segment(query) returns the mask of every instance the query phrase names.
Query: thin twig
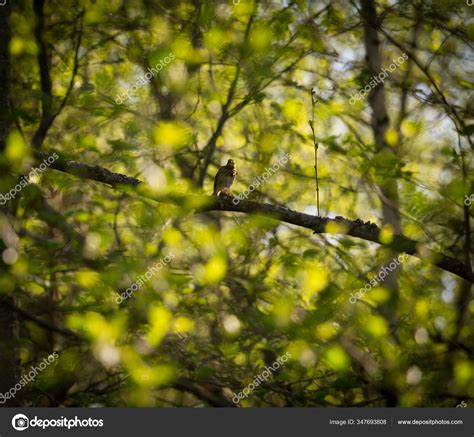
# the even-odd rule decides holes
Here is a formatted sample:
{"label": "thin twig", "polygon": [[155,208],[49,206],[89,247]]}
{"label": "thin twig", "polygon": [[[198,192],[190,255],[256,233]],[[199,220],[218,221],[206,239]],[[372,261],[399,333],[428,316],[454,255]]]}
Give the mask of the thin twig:
{"label": "thin twig", "polygon": [[320,216],[320,212],[319,189],[318,166],[318,149],[319,145],[316,140],[314,127],[315,115],[315,105],[317,101],[317,97],[314,88],[312,88],[311,91],[312,114],[312,118],[308,121],[312,132],[314,148],[315,156],[315,166],[314,164],[315,172],[316,193],[317,205],[317,215]]}

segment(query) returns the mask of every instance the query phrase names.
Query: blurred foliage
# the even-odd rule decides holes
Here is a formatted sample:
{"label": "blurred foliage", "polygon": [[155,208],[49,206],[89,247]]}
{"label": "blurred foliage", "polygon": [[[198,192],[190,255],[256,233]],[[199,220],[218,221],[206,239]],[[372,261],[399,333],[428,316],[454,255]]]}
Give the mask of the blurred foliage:
{"label": "blurred foliage", "polygon": [[[21,320],[20,340],[23,371],[56,349],[58,362],[21,391],[21,399],[36,406],[178,406],[225,405],[278,357],[290,352],[292,359],[238,405],[242,406],[454,406],[462,400],[474,402],[474,306],[469,301],[463,324],[457,336],[458,297],[466,285],[458,278],[412,256],[401,266],[398,278],[400,293],[394,322],[381,309],[390,292],[380,283],[354,304],[348,298],[371,280],[392,256],[378,245],[342,235],[343,229],[329,228],[323,236],[269,219],[227,212],[192,215],[187,207],[154,202],[130,191],[126,194],[95,182],[48,170],[40,173],[15,199],[15,219],[0,218],[6,268],[0,272],[0,293],[14,294],[21,310],[54,326],[78,332],[80,338],[57,333],[26,319]],[[381,205],[375,184],[395,179],[399,190],[404,235],[462,261],[466,255],[463,198],[474,191],[466,145],[473,126],[472,70],[473,14],[462,1],[378,1],[383,28],[404,47],[411,47],[410,30],[418,26],[415,51],[468,128],[459,137],[441,101],[425,98],[433,87],[428,77],[410,61],[403,64],[384,83],[391,124],[386,139],[395,152],[377,155],[369,122],[370,114],[367,98],[350,105],[349,97],[365,85],[363,31],[359,12],[350,1],[276,1],[230,0],[47,0],[45,7],[45,39],[49,58],[54,110],[60,109],[74,73],[75,48],[81,32],[77,69],[67,101],[49,130],[41,149],[68,158],[139,178],[154,192],[171,195],[211,193],[214,173],[229,158],[235,159],[239,175],[231,191],[239,193],[287,152],[290,161],[250,195],[251,199],[279,204],[315,215],[313,149],[308,122],[311,116],[310,88],[318,93],[315,127],[319,148],[322,214],[381,223]],[[14,176],[26,174],[32,164],[31,139],[40,121],[42,96],[31,0],[16,0],[11,9],[12,115],[15,120],[2,161],[8,163]],[[171,52],[175,58],[120,103],[116,101]],[[384,40],[382,57],[385,66],[401,55],[400,48]],[[219,131],[202,188],[198,183],[212,136]],[[117,297],[140,279],[145,278],[130,297],[117,305]],[[400,98],[407,89],[407,110],[398,128]],[[146,279],[147,270],[170,254],[174,257]],[[12,187],[12,177],[3,177],[0,188],[3,194]],[[380,238],[389,242],[394,232],[386,227]]]}

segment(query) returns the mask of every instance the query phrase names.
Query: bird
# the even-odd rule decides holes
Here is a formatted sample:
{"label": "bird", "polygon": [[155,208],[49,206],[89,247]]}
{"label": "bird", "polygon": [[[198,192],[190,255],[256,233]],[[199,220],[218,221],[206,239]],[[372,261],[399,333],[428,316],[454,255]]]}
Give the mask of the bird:
{"label": "bird", "polygon": [[228,190],[234,181],[237,171],[235,165],[234,159],[229,159],[226,165],[220,167],[217,172],[215,176],[214,183],[214,190],[213,194],[218,196],[222,194],[230,195]]}

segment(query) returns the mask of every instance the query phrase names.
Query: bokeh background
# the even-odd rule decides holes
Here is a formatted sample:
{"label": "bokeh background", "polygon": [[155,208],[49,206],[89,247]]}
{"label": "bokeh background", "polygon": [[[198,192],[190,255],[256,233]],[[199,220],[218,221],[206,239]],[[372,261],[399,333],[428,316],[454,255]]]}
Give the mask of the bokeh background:
{"label": "bokeh background", "polygon": [[[245,0],[10,0],[0,8],[0,192],[6,194],[39,163],[39,152],[137,178],[147,185],[146,195],[130,187],[111,186],[49,167],[35,175],[0,206],[0,331],[0,393],[5,393],[44,358],[57,351],[57,359],[2,404],[32,406],[237,406],[242,407],[347,406],[473,406],[474,398],[472,283],[434,265],[429,250],[457,259],[472,276],[472,171],[474,9],[462,0],[263,1]],[[316,215],[314,148],[310,120],[318,146],[320,215],[375,222],[382,230],[379,244],[347,236],[344,228],[331,223],[323,234],[257,215],[220,211],[196,213],[181,199],[198,194],[211,195],[214,173],[232,157],[239,173],[231,190],[236,196],[288,152],[290,159],[249,195],[249,199]],[[418,242],[418,257],[409,256],[382,282],[374,278],[399,255],[387,246],[398,232]],[[292,357],[237,404],[231,399],[286,352]],[[372,79],[405,53],[406,59],[379,84]],[[118,297],[142,278],[132,296],[118,303]],[[349,298],[369,284],[354,304]],[[161,262],[150,277],[144,275]]]}

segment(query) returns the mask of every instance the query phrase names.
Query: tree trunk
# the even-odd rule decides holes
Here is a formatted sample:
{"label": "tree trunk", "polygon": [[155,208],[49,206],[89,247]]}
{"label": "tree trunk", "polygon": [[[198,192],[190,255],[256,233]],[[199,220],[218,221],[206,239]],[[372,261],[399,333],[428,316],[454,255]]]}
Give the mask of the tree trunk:
{"label": "tree trunk", "polygon": [[[8,294],[0,293],[0,331],[1,335],[0,344],[0,394],[7,392],[17,383],[20,377],[19,342],[17,314],[3,303],[15,304],[15,297]],[[4,153],[7,137],[11,123],[10,92],[11,82],[9,46],[11,34],[9,25],[10,7],[10,1],[0,8],[0,153]],[[11,212],[9,202],[0,207],[0,228],[6,225],[6,213]],[[7,401],[0,406],[17,406],[19,401],[18,397]],[[8,169],[8,165],[2,162],[0,170],[3,175]],[[0,259],[0,268],[5,272],[9,267]],[[4,240],[0,240],[0,252],[4,251],[6,247]]]}
{"label": "tree trunk", "polygon": [[[361,0],[361,10],[364,23],[364,42],[366,54],[366,67],[371,78],[378,75],[382,72],[382,57],[380,51],[380,41],[378,33],[379,24],[376,8],[375,0]],[[371,91],[368,98],[372,111],[371,124],[376,146],[375,153],[379,156],[389,156],[397,152],[396,147],[390,148],[386,141],[386,135],[390,121],[386,106],[383,82],[376,84]],[[388,225],[395,234],[401,234],[401,220],[399,210],[399,198],[397,180],[391,178],[378,186],[380,199],[382,204],[382,225]],[[390,326],[390,330],[393,334],[394,340],[399,341],[396,329],[397,323],[397,316],[396,311],[399,297],[398,278],[398,269],[394,269],[383,281],[383,285],[389,289],[390,295],[386,303],[379,308],[386,318]],[[396,254],[392,251],[385,259],[384,263],[389,264]]]}

